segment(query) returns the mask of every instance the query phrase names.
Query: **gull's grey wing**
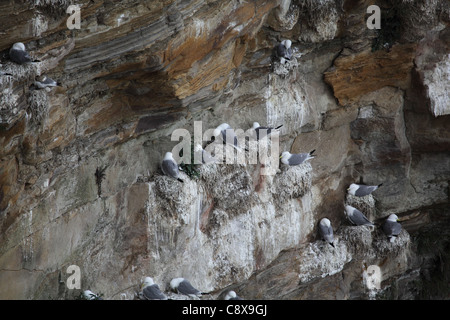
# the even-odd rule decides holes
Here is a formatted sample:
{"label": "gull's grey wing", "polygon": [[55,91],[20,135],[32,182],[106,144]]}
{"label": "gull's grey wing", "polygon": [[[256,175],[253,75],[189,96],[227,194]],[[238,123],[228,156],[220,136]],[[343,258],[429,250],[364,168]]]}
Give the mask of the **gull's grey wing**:
{"label": "gull's grey wing", "polygon": [[286,52],[284,58],[290,60],[292,57],[292,48],[288,48],[287,50],[286,48]]}
{"label": "gull's grey wing", "polygon": [[360,196],[360,197],[368,195],[373,192],[373,191],[377,189],[377,186],[376,186],[358,185],[358,189],[355,192],[355,196]]}
{"label": "gull's grey wing", "polygon": [[47,77],[44,81],[42,81],[40,82],[47,86],[57,86],[57,82],[56,81],[52,79]]}
{"label": "gull's grey wing", "polygon": [[288,160],[289,165],[296,165],[300,164],[304,162],[308,155],[308,153],[302,153],[298,154],[291,154],[291,156]]}
{"label": "gull's grey wing", "polygon": [[31,62],[32,60],[28,53],[25,51],[12,49],[9,53],[10,57],[11,60],[19,64],[22,64],[27,62]]}
{"label": "gull's grey wing", "polygon": [[163,160],[162,165],[161,163],[161,168],[164,174],[172,177],[177,178],[179,173],[178,166],[176,163],[170,160]]}
{"label": "gull's grey wing", "polygon": [[157,284],[153,284],[153,285],[148,286],[143,289],[143,295],[146,299],[151,300],[167,300],[167,298],[161,291],[158,285]]}
{"label": "gull's grey wing", "polygon": [[368,224],[373,225],[373,223],[367,219],[367,218],[362,212],[355,208],[351,214],[349,216],[350,221],[356,225],[366,225]]}
{"label": "gull's grey wing", "polygon": [[277,57],[282,57],[284,58],[286,56],[287,52],[286,47],[282,44],[281,43],[276,46],[276,53]]}
{"label": "gull's grey wing", "polygon": [[402,228],[400,223],[392,221],[386,221],[383,225],[383,230],[385,234],[389,237],[394,236],[398,236],[400,233]]}
{"label": "gull's grey wing", "polygon": [[197,289],[193,287],[191,283],[187,280],[183,280],[179,285],[177,289],[180,293],[187,295],[201,295],[201,292]]}
{"label": "gull's grey wing", "polygon": [[319,224],[319,229],[320,233],[324,240],[325,240],[330,243],[331,243],[334,241],[333,232],[332,226],[325,226],[321,224]]}

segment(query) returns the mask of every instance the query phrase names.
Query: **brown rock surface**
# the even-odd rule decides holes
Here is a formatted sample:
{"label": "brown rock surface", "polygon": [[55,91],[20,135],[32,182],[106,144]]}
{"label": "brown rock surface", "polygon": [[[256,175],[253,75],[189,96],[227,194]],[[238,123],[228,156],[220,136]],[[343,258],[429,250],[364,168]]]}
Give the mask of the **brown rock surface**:
{"label": "brown rock surface", "polygon": [[388,86],[398,87],[404,89],[408,87],[410,80],[410,73],[413,66],[413,60],[416,44],[406,44],[404,45],[394,45],[390,51],[381,50],[374,52],[367,51],[354,55],[349,55],[343,54],[336,59],[332,68],[324,74],[325,81],[332,86],[334,94],[341,105],[348,105],[357,102],[362,95],[382,88]]}

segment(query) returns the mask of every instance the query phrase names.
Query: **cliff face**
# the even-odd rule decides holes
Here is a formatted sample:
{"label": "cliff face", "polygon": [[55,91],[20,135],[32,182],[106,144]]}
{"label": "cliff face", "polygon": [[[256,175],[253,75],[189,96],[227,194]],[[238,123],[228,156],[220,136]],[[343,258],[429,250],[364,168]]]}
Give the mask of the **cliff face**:
{"label": "cliff face", "polygon": [[[358,0],[188,1],[135,1],[80,0],[81,29],[68,30],[66,23],[70,1],[51,0],[43,1],[10,1],[0,5],[0,32],[1,70],[13,75],[0,75],[0,299],[50,299],[75,298],[81,290],[67,288],[68,265],[80,266],[82,290],[89,288],[109,299],[133,299],[144,276],[151,276],[166,291],[171,278],[183,276],[214,298],[226,288],[235,288],[244,298],[285,299],[448,298],[448,276],[450,149],[450,104],[449,5],[447,1],[377,1],[382,17],[380,31],[366,28],[367,8],[373,1]],[[295,168],[281,167],[275,175],[264,175],[261,164],[222,165],[216,164],[200,166],[197,180],[182,173],[184,184],[161,175],[159,165],[164,155],[179,142],[170,140],[172,132],[179,127],[194,133],[194,121],[202,121],[202,133],[224,122],[246,131],[254,121],[274,126],[282,124],[279,143],[280,151],[307,152],[316,149],[316,158]],[[344,201],[362,209],[377,226],[376,230],[350,226],[344,215]],[[378,227],[391,212],[400,216],[404,230],[395,243],[389,243]],[[9,48],[17,41],[24,42],[31,55],[42,62],[19,66],[8,59]],[[294,59],[284,66],[271,60],[273,46],[283,39],[292,39]],[[355,199],[345,193],[349,183],[360,182],[384,185],[366,199]],[[329,217],[337,237],[335,249],[321,241],[316,231],[319,219]],[[45,73],[63,84],[50,90],[29,90],[36,77]],[[373,265],[381,269],[382,283],[375,289],[368,284]]]}

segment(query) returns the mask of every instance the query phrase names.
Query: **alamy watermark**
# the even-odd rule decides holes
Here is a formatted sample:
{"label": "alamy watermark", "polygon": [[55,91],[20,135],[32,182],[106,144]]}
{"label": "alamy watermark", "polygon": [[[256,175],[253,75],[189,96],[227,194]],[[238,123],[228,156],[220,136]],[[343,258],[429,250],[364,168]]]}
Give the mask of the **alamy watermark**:
{"label": "alamy watermark", "polygon": [[[66,9],[66,13],[69,13],[70,15],[66,22],[67,28],[71,30],[76,29],[81,29],[81,10],[80,5],[71,5]],[[381,12],[380,8],[376,5],[370,5],[367,9],[367,13],[372,15],[367,19],[366,24],[367,28],[372,29],[381,29]]]}
{"label": "alamy watermark", "polygon": [[367,9],[366,13],[371,14],[372,12],[372,15],[367,19],[366,24],[367,28],[372,30],[373,29],[381,29],[381,13],[380,8],[376,5],[370,5]]}
{"label": "alamy watermark", "polygon": [[71,30],[76,29],[80,29],[81,27],[81,10],[79,5],[70,5],[65,12],[71,14],[67,20],[66,23],[67,28]]}
{"label": "alamy watermark", "polygon": [[369,290],[379,290],[381,286],[382,278],[382,274],[381,269],[379,266],[375,265],[371,265],[367,267],[366,274],[366,285]]}
{"label": "alamy watermark", "polygon": [[75,265],[71,265],[66,269],[66,273],[71,275],[67,278],[66,283],[66,285],[68,289],[81,289],[81,270],[79,266]]}

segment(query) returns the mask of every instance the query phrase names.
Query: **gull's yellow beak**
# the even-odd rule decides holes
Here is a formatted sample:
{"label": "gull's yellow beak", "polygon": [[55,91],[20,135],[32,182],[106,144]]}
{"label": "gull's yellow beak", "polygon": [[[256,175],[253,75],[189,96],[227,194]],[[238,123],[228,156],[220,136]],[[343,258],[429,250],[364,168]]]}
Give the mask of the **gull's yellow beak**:
{"label": "gull's yellow beak", "polygon": [[282,155],[279,157],[282,158]]}

